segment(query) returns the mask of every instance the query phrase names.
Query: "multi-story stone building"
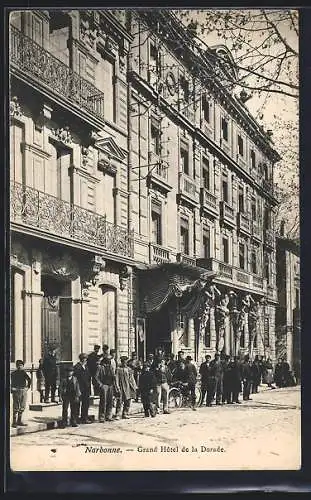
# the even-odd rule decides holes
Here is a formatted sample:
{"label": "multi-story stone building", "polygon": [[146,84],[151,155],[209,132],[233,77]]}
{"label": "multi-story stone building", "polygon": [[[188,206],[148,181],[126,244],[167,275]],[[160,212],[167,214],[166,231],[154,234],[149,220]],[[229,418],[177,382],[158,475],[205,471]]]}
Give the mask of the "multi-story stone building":
{"label": "multi-story stone building", "polygon": [[276,311],[276,357],[281,358],[286,357],[291,369],[295,371],[296,375],[300,378],[300,361],[301,357],[300,338],[301,331],[300,328],[300,251],[297,241],[282,237],[278,237],[276,241],[277,271],[277,283],[278,303]]}
{"label": "multi-story stone building", "polygon": [[[173,353],[182,348],[200,360],[205,352],[214,352],[216,348],[229,352],[274,353],[274,321],[276,298],[273,175],[273,165],[279,158],[272,146],[271,139],[249,114],[242,99],[235,98],[222,82],[224,75],[234,79],[235,71],[230,52],[222,45],[203,52],[172,13],[158,11],[40,11],[12,12],[10,19],[10,118],[11,248],[11,362],[23,357],[27,367],[35,366],[49,344],[56,345],[61,362],[76,360],[78,352],[91,350],[94,343],[107,343],[121,354],[137,349],[141,355],[160,344]],[[214,53],[222,57],[218,78],[209,78]]]}

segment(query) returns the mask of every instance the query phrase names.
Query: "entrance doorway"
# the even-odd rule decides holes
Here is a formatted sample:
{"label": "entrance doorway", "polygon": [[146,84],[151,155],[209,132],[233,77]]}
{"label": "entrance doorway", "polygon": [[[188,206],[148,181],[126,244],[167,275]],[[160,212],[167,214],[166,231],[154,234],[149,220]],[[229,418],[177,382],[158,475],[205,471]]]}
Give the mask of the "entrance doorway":
{"label": "entrance doorway", "polygon": [[165,306],[155,313],[151,313],[147,316],[146,325],[146,334],[147,354],[152,352],[153,353],[157,347],[161,347],[166,355],[168,355],[172,352],[171,329],[168,308]]}
{"label": "entrance doorway", "polygon": [[60,281],[50,276],[42,276],[42,281],[41,288],[44,293],[41,310],[42,314],[42,357],[46,353],[49,346],[53,345],[57,351],[57,356],[59,361],[72,361],[72,312],[71,289],[71,282]]}
{"label": "entrance doorway", "polygon": [[103,346],[105,344],[109,346],[109,349],[116,349],[116,289],[112,287],[107,285],[101,286],[100,305],[100,323],[101,341]]}

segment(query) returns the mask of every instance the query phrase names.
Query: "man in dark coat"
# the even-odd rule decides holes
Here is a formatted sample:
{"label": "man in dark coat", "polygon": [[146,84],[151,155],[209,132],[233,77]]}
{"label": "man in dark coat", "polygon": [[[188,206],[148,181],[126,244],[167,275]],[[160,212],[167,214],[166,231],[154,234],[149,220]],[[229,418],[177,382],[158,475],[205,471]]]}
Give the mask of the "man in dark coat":
{"label": "man in dark coat", "polygon": [[141,396],[141,400],[143,405],[145,417],[155,417],[157,412],[156,411],[156,403],[155,405],[157,386],[157,381],[154,372],[150,370],[150,366],[149,363],[145,363],[141,374],[139,378],[139,388]]}
{"label": "man in dark coat", "polygon": [[252,369],[251,362],[248,355],[246,355],[242,364],[241,368],[243,384],[243,400],[251,400],[250,395],[251,386],[252,382]]}
{"label": "man in dark coat", "polygon": [[197,379],[197,370],[195,366],[192,362],[192,357],[187,355],[186,360],[185,370],[186,372],[186,380],[188,384],[188,389],[190,393],[191,397],[191,409],[196,412],[196,406],[195,408],[196,401],[196,397],[195,390]]}
{"label": "man in dark coat", "polygon": [[240,365],[238,356],[236,356],[232,359],[231,359],[229,364],[230,366],[230,390],[228,404],[234,403],[241,404],[239,400],[239,394],[241,391],[241,367]]}
{"label": "man in dark coat", "polygon": [[283,387],[283,372],[282,359],[279,358],[275,367],[275,369],[274,380],[277,387]]}
{"label": "man in dark coat", "polygon": [[87,364],[89,372],[91,376],[92,380],[94,395],[99,395],[99,391],[95,378],[100,358],[99,352],[100,348],[100,346],[98,345],[94,345],[94,350],[88,355]]}
{"label": "man in dark coat", "polygon": [[56,351],[53,347],[49,347],[48,353],[45,356],[43,360],[42,369],[45,380],[45,397],[44,402],[48,403],[49,399],[50,390],[51,392],[51,402],[56,402],[55,397],[57,378],[57,364]]}
{"label": "man in dark coat", "polygon": [[77,425],[80,398],[81,394],[77,378],[73,375],[74,369],[70,366],[67,370],[67,374],[66,378],[61,381],[59,389],[60,397],[62,401],[62,426],[65,427],[68,425],[68,407],[70,407],[70,422],[72,427],[77,427]]}
{"label": "man in dark coat", "polygon": [[202,398],[200,406],[204,405],[205,395],[206,397],[206,406],[211,406],[214,394],[214,388],[215,382],[214,378],[212,374],[211,359],[211,355],[205,355],[205,362],[202,363],[199,370],[201,377],[201,384]]}
{"label": "man in dark coat", "polygon": [[286,357],[284,357],[282,361],[282,381],[283,381],[282,385],[283,387],[287,387],[291,385],[291,377],[290,366],[286,359]]}
{"label": "man in dark coat", "polygon": [[88,417],[89,403],[90,394],[91,390],[91,376],[87,364],[87,355],[82,352],[79,356],[79,361],[74,367],[74,376],[78,379],[79,386],[81,393],[81,411],[80,418],[82,423],[87,424],[92,422]]}
{"label": "man in dark coat", "polygon": [[222,399],[222,403],[228,403],[230,399],[231,386],[231,380],[230,373],[231,367],[229,361],[230,363],[230,357],[229,355],[225,355],[222,364],[223,362],[223,388]]}
{"label": "man in dark coat", "polygon": [[[122,411],[122,418],[126,419],[129,418],[129,414],[131,399],[134,399],[136,396],[137,386],[134,377],[133,371],[127,364],[128,360],[128,356],[121,356],[120,360],[121,362],[120,366],[117,367],[116,372],[116,384],[117,390],[120,395],[117,400],[116,413],[116,419],[119,419]],[[123,411],[122,408],[122,404],[123,406]]]}
{"label": "man in dark coat", "polygon": [[211,361],[211,373],[214,379],[214,384],[213,399],[215,394],[216,394],[216,405],[221,405],[222,394],[223,390],[223,363],[220,359],[220,357],[219,353],[216,353],[214,358],[215,359]]}
{"label": "man in dark coat", "polygon": [[116,379],[114,371],[109,358],[105,357],[102,362],[98,367],[95,377],[97,387],[98,387],[100,396],[99,409],[99,422],[112,421],[113,397],[114,391],[117,395],[116,383]]}
{"label": "man in dark coat", "polygon": [[258,393],[258,386],[260,385],[261,377],[261,368],[257,354],[251,366],[252,370],[252,393]]}

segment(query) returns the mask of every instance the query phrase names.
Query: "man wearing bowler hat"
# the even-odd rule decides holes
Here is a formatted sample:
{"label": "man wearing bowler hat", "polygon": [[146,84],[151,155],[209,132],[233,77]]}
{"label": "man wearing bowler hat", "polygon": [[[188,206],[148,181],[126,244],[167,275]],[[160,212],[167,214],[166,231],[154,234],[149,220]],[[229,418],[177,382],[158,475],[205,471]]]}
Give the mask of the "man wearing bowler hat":
{"label": "man wearing bowler hat", "polygon": [[87,354],[81,353],[79,356],[79,361],[74,367],[74,376],[78,379],[79,386],[81,393],[81,407],[80,422],[86,424],[91,423],[91,421],[88,417],[89,403],[90,394],[91,390],[91,376],[88,369],[87,364]]}

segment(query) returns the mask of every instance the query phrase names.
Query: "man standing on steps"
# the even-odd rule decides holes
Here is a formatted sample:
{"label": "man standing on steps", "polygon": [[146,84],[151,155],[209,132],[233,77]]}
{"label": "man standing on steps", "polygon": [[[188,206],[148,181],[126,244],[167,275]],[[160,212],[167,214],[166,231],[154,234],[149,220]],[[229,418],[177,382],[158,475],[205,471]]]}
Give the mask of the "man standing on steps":
{"label": "man standing on steps", "polygon": [[49,402],[49,395],[51,390],[51,402],[56,402],[55,397],[57,377],[57,364],[56,351],[54,347],[50,345],[48,352],[44,358],[43,363],[42,370],[44,375],[45,381],[45,397],[44,402],[47,403]]}
{"label": "man standing on steps", "polygon": [[79,356],[79,361],[74,367],[74,376],[78,379],[79,386],[81,393],[81,411],[80,418],[81,423],[88,424],[92,421],[88,418],[89,402],[90,395],[91,389],[91,376],[88,369],[87,364],[87,355],[82,352]]}
{"label": "man standing on steps", "polygon": [[31,385],[31,380],[29,376],[24,369],[24,362],[21,360],[16,360],[16,370],[11,373],[11,391],[13,399],[13,418],[12,427],[16,428],[18,426],[26,426],[28,425],[22,422],[22,415],[26,407],[27,396],[27,392]]}
{"label": "man standing on steps", "polygon": [[215,381],[212,375],[211,360],[211,356],[206,354],[205,358],[205,362],[202,363],[199,370],[201,377],[201,384],[202,398],[200,406],[204,405],[205,395],[206,397],[206,406],[211,406],[213,398],[214,392],[214,385]]}

